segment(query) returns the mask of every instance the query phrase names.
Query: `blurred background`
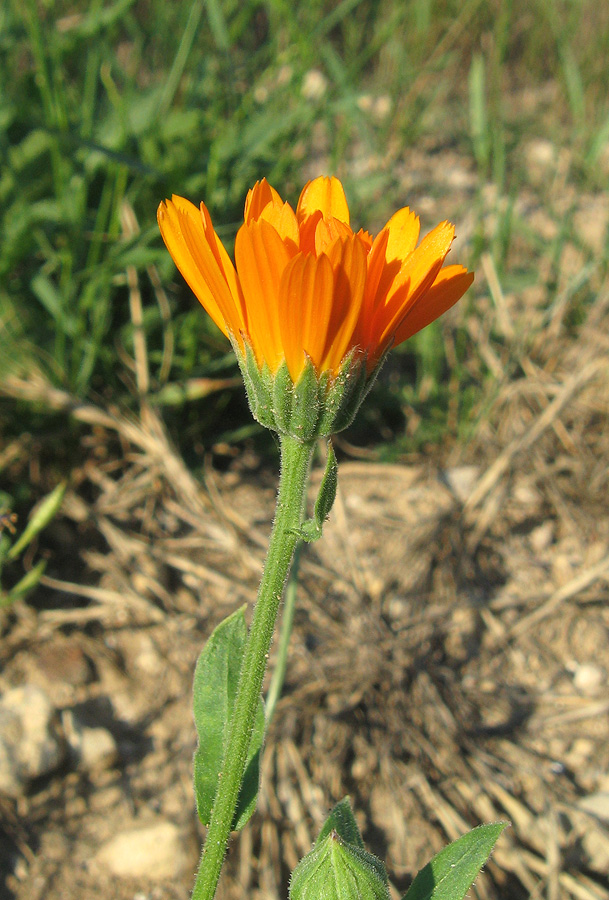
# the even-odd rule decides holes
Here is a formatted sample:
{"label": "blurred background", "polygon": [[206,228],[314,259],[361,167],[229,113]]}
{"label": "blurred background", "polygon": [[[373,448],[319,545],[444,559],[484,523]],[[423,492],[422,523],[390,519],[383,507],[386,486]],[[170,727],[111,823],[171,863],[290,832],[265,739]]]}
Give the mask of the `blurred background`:
{"label": "blurred background", "polygon": [[[341,0],[209,0],[205,2],[8,0],[0,10],[0,601],[2,721],[40,709],[39,766],[14,762],[18,750],[0,741],[0,813],[6,840],[0,858],[9,898],[86,896],[101,884],[116,897],[185,897],[198,841],[187,783],[193,742],[186,695],[197,650],[219,617],[254,594],[272,508],[278,454],[273,438],[252,421],[231,348],[183,283],[161,241],[155,219],[158,203],[173,192],[207,204],[218,233],[231,253],[247,190],[263,176],[293,204],[308,178],[335,173],[345,186],[354,225],[376,232],[397,208],[411,205],[427,230],[446,218],[456,223],[457,237],[450,259],[477,271],[474,286],[455,309],[392,354],[355,423],[335,441],[345,473],[343,507],[329,525],[328,547],[308,554],[284,715],[270,738],[260,817],[232,853],[225,895],[285,896],[287,872],[307,849],[328,808],[349,791],[373,851],[386,857],[395,892],[404,888],[432,851],[482,819],[510,817],[515,835],[480,892],[601,900],[609,896],[607,668],[608,477],[609,5],[585,0]],[[151,813],[178,832],[186,863],[147,881],[150,872],[88,867],[95,850],[125,822],[134,834]],[[364,679],[354,683],[353,653],[362,653]]]}

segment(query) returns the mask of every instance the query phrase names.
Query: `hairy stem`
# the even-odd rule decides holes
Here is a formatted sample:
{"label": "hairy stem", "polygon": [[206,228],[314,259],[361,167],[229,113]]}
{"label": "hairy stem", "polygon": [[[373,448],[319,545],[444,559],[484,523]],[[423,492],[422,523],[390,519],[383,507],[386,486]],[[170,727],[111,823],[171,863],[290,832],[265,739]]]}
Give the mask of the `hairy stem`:
{"label": "hairy stem", "polygon": [[276,513],[263,575],[247,640],[222,775],[212,810],[210,823],[192,895],[192,900],[212,900],[218,883],[237,803],[263,680],[277,615],[295,549],[299,541],[299,532],[304,516],[307,487],[314,443],[303,444],[288,436],[281,436],[281,468]]}

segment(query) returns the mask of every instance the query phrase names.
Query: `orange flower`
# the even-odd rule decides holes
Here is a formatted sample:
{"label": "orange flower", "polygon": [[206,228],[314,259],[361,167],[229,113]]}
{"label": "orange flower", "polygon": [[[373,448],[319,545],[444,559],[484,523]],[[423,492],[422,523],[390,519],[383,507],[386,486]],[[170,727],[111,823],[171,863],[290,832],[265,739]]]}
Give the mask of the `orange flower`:
{"label": "orange flower", "polygon": [[465,292],[475,277],[459,264],[442,267],[454,237],[454,226],[443,221],[419,242],[420,219],[407,208],[398,210],[375,238],[363,230],[354,233],[349,224],[349,210],[342,185],[337,178],[320,177],[308,183],[302,192],[295,212],[263,178],[247,193],[244,221],[236,236],[234,266],[213,228],[208,211],[202,202],[199,210],[190,202],[178,196],[159,205],[158,222],[164,241],[182,275],[218,327],[244,350],[244,340],[250,344],[260,368],[266,363],[274,375],[285,359],[292,381],[296,384],[309,358],[318,373],[337,374],[346,355],[356,347],[366,356],[366,370],[371,374],[388,347],[403,342],[450,308]]}

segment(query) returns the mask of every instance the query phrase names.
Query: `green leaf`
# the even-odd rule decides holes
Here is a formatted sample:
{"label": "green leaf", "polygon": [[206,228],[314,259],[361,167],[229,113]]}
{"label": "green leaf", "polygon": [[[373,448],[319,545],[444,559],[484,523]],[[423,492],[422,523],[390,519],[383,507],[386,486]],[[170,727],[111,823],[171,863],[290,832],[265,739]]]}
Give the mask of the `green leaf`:
{"label": "green leaf", "polygon": [[336,495],[337,486],[338,468],[335,453],[331,442],[329,442],[325,471],[320,486],[314,509],[314,516],[302,523],[299,534],[302,539],[308,542],[314,542],[321,537],[324,523],[332,508]]}
{"label": "green leaf", "polygon": [[347,796],[334,807],[323,826],[317,839],[316,845],[323,841],[330,834],[332,830],[336,831],[343,841],[358,847],[364,850],[364,843],[352,811],[349,798]]}
{"label": "green leaf", "polygon": [[76,317],[72,314],[67,314],[65,308],[65,303],[60,293],[50,279],[40,273],[33,278],[31,284],[31,288],[34,293],[50,316],[54,319],[61,331],[67,335],[74,336],[76,329]]}
{"label": "green leaf", "polygon": [[326,465],[319,492],[316,501],[314,515],[321,528],[331,510],[335,500],[337,488],[338,466],[333,446],[330,440],[328,446]]}
{"label": "green leaf", "polygon": [[485,171],[488,166],[490,150],[490,143],[487,110],[485,75],[485,62],[483,56],[478,53],[473,56],[470,68],[469,77],[470,123],[470,131],[475,157],[480,168]]}
{"label": "green leaf", "polygon": [[290,885],[290,900],[389,900],[388,882],[384,864],[377,858],[366,851],[347,797],[330,812],[312,851],[304,857],[293,872]]}
{"label": "green leaf", "polygon": [[7,560],[13,560],[28,546],[37,534],[45,528],[58,512],[63,501],[67,485],[63,481],[49,494],[44,498],[32,512],[26,528],[19,538],[10,549],[7,555]]}
{"label": "green leaf", "polygon": [[[198,745],[194,758],[194,783],[198,815],[203,825],[208,825],[222,770],[235,701],[247,633],[243,606],[218,625],[208,640],[197,662],[194,680],[194,716],[198,739]],[[241,830],[255,811],[259,782],[259,763],[265,724],[263,703],[260,699],[232,830]]]}
{"label": "green leaf", "polygon": [[25,598],[27,594],[37,586],[46,567],[46,561],[42,560],[34,567],[7,593],[0,593],[0,606],[6,606],[10,605],[18,600]]}
{"label": "green leaf", "polygon": [[500,822],[477,827],[442,850],[419,872],[402,900],[462,900],[489,857],[497,839],[508,823]]}

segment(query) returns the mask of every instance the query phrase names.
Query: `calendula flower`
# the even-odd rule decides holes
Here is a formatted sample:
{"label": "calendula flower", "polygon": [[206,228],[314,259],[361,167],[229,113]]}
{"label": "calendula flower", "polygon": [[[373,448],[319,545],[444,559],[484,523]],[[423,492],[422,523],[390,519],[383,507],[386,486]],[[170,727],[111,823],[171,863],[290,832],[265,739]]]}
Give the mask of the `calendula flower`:
{"label": "calendula flower", "polygon": [[271,382],[287,370],[293,387],[312,372],[326,393],[340,376],[363,372],[363,383],[368,385],[387,349],[408,339],[451,307],[471,285],[474,276],[461,265],[443,266],[454,237],[454,226],[443,221],[419,242],[420,221],[408,207],[397,211],[375,238],[363,229],[355,233],[350,226],[349,210],[341,182],[335,177],[321,177],[305,185],[295,210],[263,178],[246,195],[244,221],[235,240],[235,266],[214,231],[207,208],[176,196],[159,205],[158,218],[161,234],[179,270],[215,323],[232,341],[243,371],[247,360],[248,377],[257,378],[255,369],[266,377],[265,391],[275,390]]}

